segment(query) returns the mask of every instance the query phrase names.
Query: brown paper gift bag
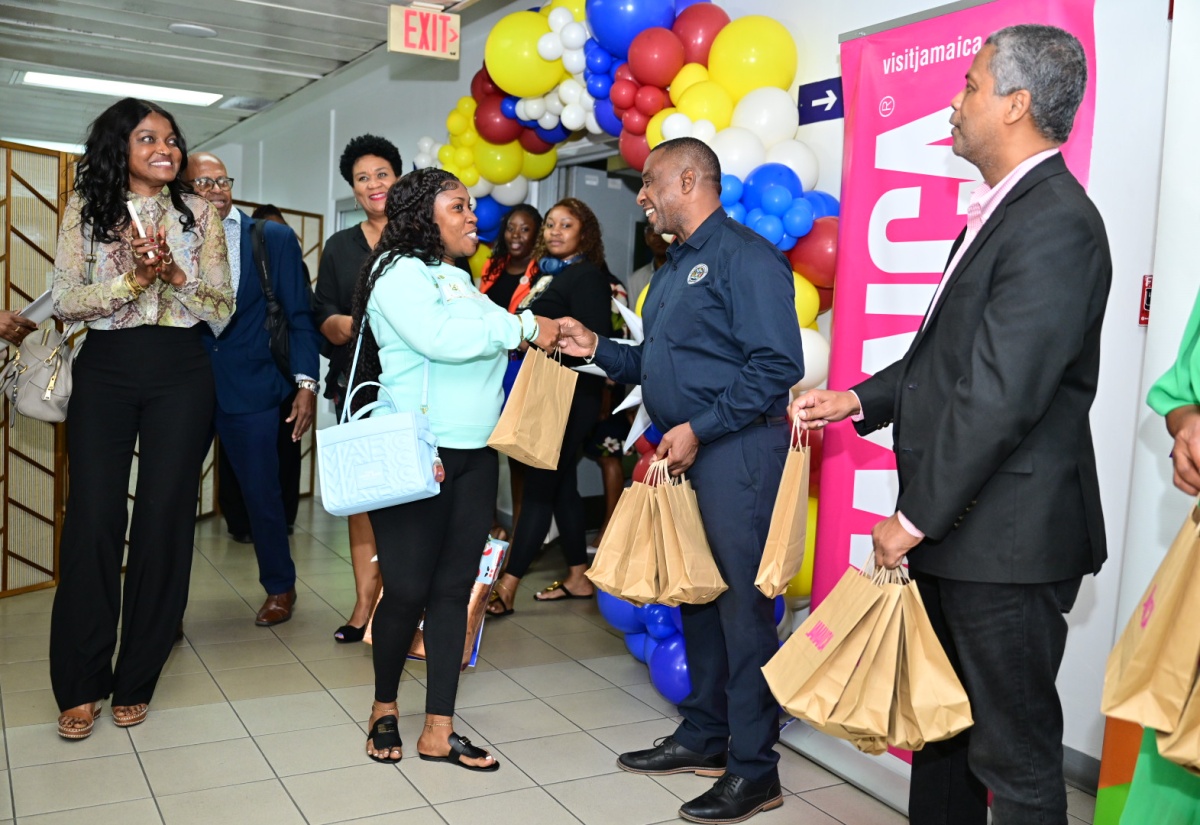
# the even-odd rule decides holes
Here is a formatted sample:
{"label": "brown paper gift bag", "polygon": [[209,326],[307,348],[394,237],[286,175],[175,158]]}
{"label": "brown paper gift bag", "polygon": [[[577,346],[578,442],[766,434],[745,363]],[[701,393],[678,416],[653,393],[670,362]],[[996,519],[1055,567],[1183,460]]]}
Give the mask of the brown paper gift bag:
{"label": "brown paper gift bag", "polygon": [[775,598],[786,590],[790,581],[800,570],[804,561],[808,511],[809,485],[811,452],[807,443],[807,430],[802,443],[797,418],[793,424],[791,447],[788,452],[774,505],[767,539],[755,582],[760,591],[769,598]]}
{"label": "brown paper gift bag", "polygon": [[1174,730],[1170,733],[1158,732],[1156,737],[1158,750],[1162,757],[1178,764],[1192,772],[1200,774],[1200,678],[1194,682],[1188,699]]}
{"label": "brown paper gift bag", "polygon": [[497,425],[488,440],[488,446],[529,466],[542,469],[556,470],[578,374],[545,355],[539,348],[529,346]]}
{"label": "brown paper gift bag", "polygon": [[1200,649],[1200,508],[1193,508],[1151,581],[1107,661],[1101,709],[1106,715],[1129,721],[1167,733],[1174,731],[1193,686]]}
{"label": "brown paper gift bag", "polygon": [[628,552],[642,509],[647,506],[651,492],[647,485],[635,481],[630,487],[623,490],[599,545],[591,565],[585,574],[598,588],[617,596],[628,562]]}
{"label": "brown paper gift bag", "polygon": [[658,548],[660,586],[659,603],[670,606],[685,604],[703,604],[713,601],[728,588],[715,561],[704,529],[696,495],[690,482],[668,478],[654,489],[658,529],[655,534]]}
{"label": "brown paper gift bag", "polygon": [[910,694],[908,670],[908,659],[903,630],[903,611],[901,617],[901,634],[895,678],[894,697],[889,717],[888,743],[895,747],[913,751],[922,749],[925,744],[913,707]]}
{"label": "brown paper gift bag", "polygon": [[822,602],[762,669],[767,682],[777,701],[792,715],[820,725],[825,724],[838,702],[869,639],[882,608],[883,590],[851,566]]}
{"label": "brown paper gift bag", "polygon": [[934,742],[950,738],[973,724],[968,696],[935,634],[915,583],[910,583],[901,590],[901,604],[907,685],[899,682],[897,693],[904,694],[901,698],[911,704],[912,712],[924,742]]}
{"label": "brown paper gift bag", "polygon": [[661,588],[659,579],[658,544],[656,537],[658,518],[658,503],[655,488],[669,478],[666,459],[652,463],[644,478],[644,484],[647,489],[645,504],[638,510],[637,519],[631,532],[624,569],[619,577],[619,585],[614,595],[639,605],[657,602]]}

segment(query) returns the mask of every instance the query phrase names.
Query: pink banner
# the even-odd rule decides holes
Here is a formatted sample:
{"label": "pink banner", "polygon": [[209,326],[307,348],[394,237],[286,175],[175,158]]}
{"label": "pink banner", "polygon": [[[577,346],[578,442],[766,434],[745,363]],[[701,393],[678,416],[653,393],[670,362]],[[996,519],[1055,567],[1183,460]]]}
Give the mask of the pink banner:
{"label": "pink banner", "polygon": [[[1053,24],[1076,34],[1087,52],[1089,84],[1070,139],[1062,148],[1068,166],[1084,185],[1088,182],[1095,109],[1096,75],[1093,0],[998,0],[849,41],[840,48],[846,109],[842,195],[829,387],[845,390],[902,357],[915,334],[947,262],[951,244],[963,227],[969,193],[981,183],[977,169],[951,153],[950,101],[963,86],[965,74],[990,32],[1017,23]],[[848,562],[860,567],[872,550],[871,527],[894,512],[897,489],[890,428],[861,439],[848,422],[826,430],[820,488],[817,548],[814,561],[813,602],[818,603],[840,578]]]}

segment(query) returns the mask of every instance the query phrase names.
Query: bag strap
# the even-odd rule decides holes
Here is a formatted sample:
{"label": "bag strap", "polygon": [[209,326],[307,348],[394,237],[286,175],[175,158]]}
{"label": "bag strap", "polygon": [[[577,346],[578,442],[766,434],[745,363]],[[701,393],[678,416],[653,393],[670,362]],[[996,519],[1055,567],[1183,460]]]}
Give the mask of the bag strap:
{"label": "bag strap", "polygon": [[263,293],[269,310],[277,306],[277,300],[270,283],[269,272],[269,254],[266,247],[262,220],[251,223],[251,235],[253,255],[258,273]]}

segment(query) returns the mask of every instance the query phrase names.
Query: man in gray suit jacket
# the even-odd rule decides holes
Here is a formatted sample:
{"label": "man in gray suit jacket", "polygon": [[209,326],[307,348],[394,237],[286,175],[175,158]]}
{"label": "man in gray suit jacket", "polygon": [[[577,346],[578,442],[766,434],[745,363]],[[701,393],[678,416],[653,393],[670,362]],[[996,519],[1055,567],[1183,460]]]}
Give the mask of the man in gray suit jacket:
{"label": "man in gray suit jacket", "polygon": [[909,815],[914,825],[981,825],[986,822],[987,789],[992,790],[994,825],[1065,824],[1067,820],[1062,761],[1062,712],[1055,681],[1064,650],[1069,612],[1085,574],[1098,572],[1107,554],[1089,415],[1098,380],[1101,327],[1111,280],[1111,260],[1103,220],[1057,151],[1069,133],[1086,85],[1086,59],[1080,43],[1065,30],[1024,24],[995,32],[976,56],[951,115],[954,152],[978,167],[986,183],[973,193],[964,229],[920,330],[902,359],[846,392],[811,390],[794,401],[789,411],[810,428],[851,417],[861,435],[892,424],[900,487],[896,513],[873,529],[876,562],[891,569],[907,559],[933,624],[971,699],[975,726],[962,734],[914,753]]}

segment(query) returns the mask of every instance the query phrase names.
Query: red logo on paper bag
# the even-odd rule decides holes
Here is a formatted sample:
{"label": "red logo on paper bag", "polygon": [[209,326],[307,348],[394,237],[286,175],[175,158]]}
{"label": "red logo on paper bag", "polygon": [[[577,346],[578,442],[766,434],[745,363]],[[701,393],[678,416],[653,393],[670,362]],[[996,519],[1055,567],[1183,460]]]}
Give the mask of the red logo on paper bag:
{"label": "red logo on paper bag", "polygon": [[811,630],[806,633],[806,637],[810,639],[814,645],[819,651],[823,651],[830,641],[832,641],[834,634],[823,622],[819,621]]}
{"label": "red logo on paper bag", "polygon": [[1142,616],[1140,622],[1140,626],[1144,629],[1147,625],[1155,608],[1154,593],[1157,586],[1155,585],[1152,589],[1146,600],[1142,606]]}

